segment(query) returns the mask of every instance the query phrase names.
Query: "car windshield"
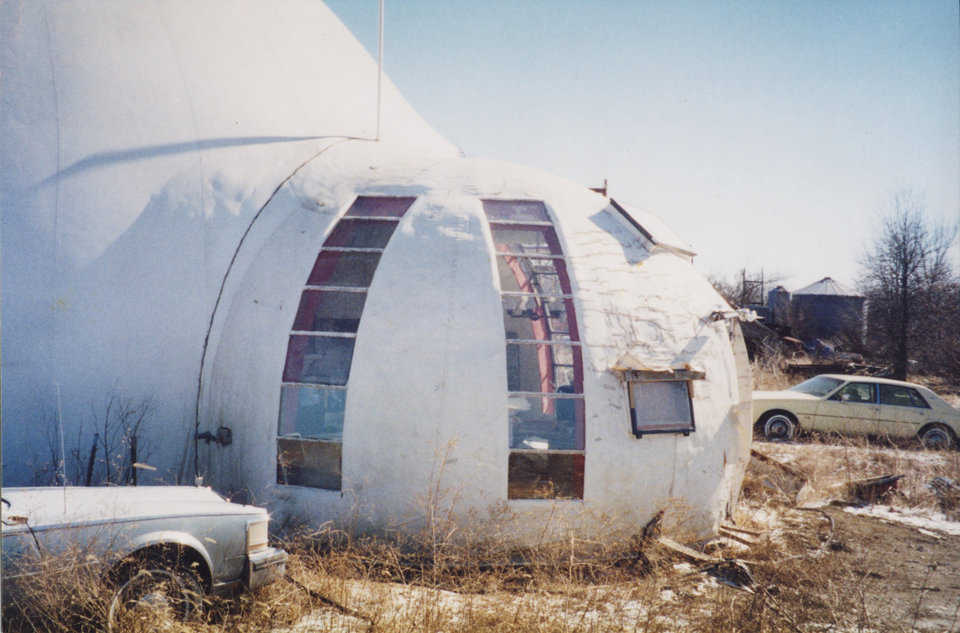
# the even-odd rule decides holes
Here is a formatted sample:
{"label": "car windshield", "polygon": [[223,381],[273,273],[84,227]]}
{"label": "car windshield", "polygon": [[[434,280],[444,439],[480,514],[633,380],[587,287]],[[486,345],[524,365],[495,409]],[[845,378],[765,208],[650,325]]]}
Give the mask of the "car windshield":
{"label": "car windshield", "polygon": [[820,397],[824,396],[831,392],[843,382],[842,380],[823,376],[817,376],[789,388],[792,391],[796,391]]}

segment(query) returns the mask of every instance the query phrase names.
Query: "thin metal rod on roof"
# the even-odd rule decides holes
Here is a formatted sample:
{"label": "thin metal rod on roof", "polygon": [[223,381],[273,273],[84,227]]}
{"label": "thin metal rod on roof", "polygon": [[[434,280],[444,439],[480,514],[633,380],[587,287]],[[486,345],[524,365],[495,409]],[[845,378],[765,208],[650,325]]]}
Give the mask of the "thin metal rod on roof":
{"label": "thin metal rod on roof", "polygon": [[383,36],[384,28],[384,0],[379,0],[378,48],[378,66],[377,89],[377,109],[376,132],[376,140],[379,141],[381,133],[381,105],[382,83],[383,53],[384,40]]}

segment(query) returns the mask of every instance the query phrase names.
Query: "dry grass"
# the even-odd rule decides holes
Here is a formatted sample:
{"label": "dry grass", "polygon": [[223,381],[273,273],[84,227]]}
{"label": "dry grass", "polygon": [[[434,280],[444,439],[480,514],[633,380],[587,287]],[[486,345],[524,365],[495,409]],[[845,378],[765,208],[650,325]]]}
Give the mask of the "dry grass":
{"label": "dry grass", "polygon": [[759,359],[752,364],[752,373],[754,381],[753,389],[757,390],[776,391],[785,389],[799,382],[796,378],[785,373],[782,369],[786,362],[780,354],[773,354]]}
{"label": "dry grass", "polygon": [[[163,631],[374,631],[387,633],[417,631],[540,631],[546,633],[577,631],[695,631],[744,632],[850,630],[878,618],[876,611],[868,609],[858,588],[864,579],[849,560],[832,555],[832,547],[840,547],[822,515],[791,509],[774,494],[747,499],[751,516],[776,516],[776,521],[754,521],[767,530],[751,547],[723,540],[704,544],[714,555],[747,559],[757,581],[754,594],[726,587],[668,551],[648,544],[644,549],[647,560],[639,560],[637,541],[603,544],[552,544],[525,550],[507,550],[482,544],[450,546],[439,559],[412,541],[354,538],[331,532],[293,534],[282,545],[291,552],[286,578],[255,592],[222,599],[209,599],[202,618],[188,623],[164,622]],[[4,631],[93,631],[101,624],[107,588],[93,575],[53,573],[50,568],[33,588],[34,605],[26,610],[5,609]],[[54,591],[44,584],[54,578],[58,584]]]}
{"label": "dry grass", "polygon": [[935,477],[944,477],[960,481],[960,451],[924,451],[915,446],[884,445],[861,438],[844,438],[830,435],[808,437],[804,442],[789,446],[772,443],[756,443],[759,450],[804,472],[809,477],[810,487],[800,498],[801,503],[823,503],[842,497],[844,484],[881,475],[903,475],[896,488],[884,502],[896,508],[934,510],[938,504],[938,498],[929,484]]}
{"label": "dry grass", "polygon": [[[455,531],[437,489],[426,495],[423,531],[413,536],[355,534],[327,528],[315,531],[287,526],[282,546],[291,553],[286,576],[270,586],[230,598],[209,598],[201,618],[187,623],[154,622],[161,630],[218,633],[230,631],[315,631],[438,632],[697,631],[751,633],[818,631],[902,631],[922,629],[921,606],[931,598],[920,589],[901,589],[863,563],[852,539],[831,526],[845,514],[797,509],[790,498],[768,483],[762,470],[749,470],[737,516],[738,525],[763,531],[749,545],[726,539],[695,543],[682,533],[682,512],[665,522],[664,533],[718,557],[747,560],[756,581],[752,593],[727,587],[678,555],[634,535],[598,541],[573,537],[528,548],[511,547],[500,539],[474,537]],[[825,501],[836,494],[835,485],[888,472],[906,475],[888,502],[902,508],[931,509],[936,498],[927,484],[936,475],[960,480],[960,454],[872,444],[862,440],[815,438],[793,445],[761,444],[760,450],[804,473],[810,481],[806,501]],[[109,588],[89,569],[73,568],[64,574],[56,560],[26,588],[28,599],[13,602],[5,590],[3,631],[94,631],[102,625]],[[759,387],[781,389],[787,379],[775,370],[754,372]],[[913,581],[920,588],[931,579],[922,577]],[[927,628],[944,631],[942,623]]]}
{"label": "dry grass", "polygon": [[81,632],[86,633],[100,630],[106,614],[108,587],[95,567],[83,564],[84,558],[80,552],[68,552],[55,557],[31,560],[30,564],[37,570],[37,574],[18,579],[18,590],[12,591],[9,577],[3,580],[3,617],[2,630],[7,631]]}

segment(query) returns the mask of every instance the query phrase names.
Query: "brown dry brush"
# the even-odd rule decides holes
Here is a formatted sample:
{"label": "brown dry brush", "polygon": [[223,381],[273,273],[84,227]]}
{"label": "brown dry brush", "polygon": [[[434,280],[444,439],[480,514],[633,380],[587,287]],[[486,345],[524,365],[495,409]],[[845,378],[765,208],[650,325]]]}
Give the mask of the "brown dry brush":
{"label": "brown dry brush", "polygon": [[[450,546],[440,562],[431,558],[435,550],[418,550],[411,545],[371,537],[346,539],[331,547],[313,534],[300,534],[282,543],[291,553],[286,577],[257,591],[228,598],[209,598],[202,617],[187,623],[164,622],[166,630],[221,631],[258,631],[288,627],[309,614],[330,610],[380,631],[508,631],[641,630],[782,631],[811,621],[845,626],[856,613],[856,600],[843,587],[853,586],[853,574],[827,557],[812,564],[804,556],[781,562],[791,554],[807,554],[822,546],[818,536],[798,530],[783,542],[765,541],[752,548],[759,593],[749,594],[721,586],[699,597],[693,587],[704,578],[699,574],[674,569],[675,557],[647,544],[648,567],[638,568],[629,557],[637,542],[583,543],[581,548],[555,543],[515,551],[491,546],[496,562],[483,561],[484,548],[473,545]],[[101,628],[111,589],[93,569],[82,566],[66,574],[51,561],[28,590],[30,600],[17,602],[14,609],[4,609],[4,631],[93,631]],[[407,604],[399,614],[385,603],[351,604],[346,586],[357,583],[385,593],[392,588],[421,588],[420,603]],[[458,592],[462,602],[447,605],[425,598],[440,590]],[[668,589],[678,595],[674,600],[662,599],[661,592]],[[629,601],[634,610],[622,606]]]}
{"label": "brown dry brush", "polygon": [[54,556],[28,560],[32,572],[15,579],[15,587],[9,576],[3,580],[2,630],[10,632],[41,632],[45,633],[92,632],[102,630],[105,620],[109,589],[97,565],[92,565],[81,552],[74,551]]}

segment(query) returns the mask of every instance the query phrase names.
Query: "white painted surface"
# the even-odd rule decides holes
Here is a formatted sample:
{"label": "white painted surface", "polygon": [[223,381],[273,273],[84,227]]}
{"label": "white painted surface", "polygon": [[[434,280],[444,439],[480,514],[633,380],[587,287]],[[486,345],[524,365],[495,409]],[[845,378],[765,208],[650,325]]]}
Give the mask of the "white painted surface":
{"label": "white painted surface", "polygon": [[[734,355],[733,339],[743,345],[735,322],[709,320],[712,313],[727,306],[685,258],[664,252],[648,254],[641,238],[618,221],[607,200],[581,187],[528,168],[489,161],[458,159],[424,161],[373,146],[338,146],[310,163],[274,199],[263,216],[286,218],[250,259],[245,279],[230,281],[236,289],[221,331],[201,413],[206,425],[226,424],[234,429],[234,446],[212,449],[215,483],[226,489],[248,489],[254,501],[302,521],[340,520],[370,526],[416,528],[427,514],[425,504],[436,503],[475,526],[506,502],[512,535],[530,539],[575,525],[587,530],[637,524],[664,506],[684,506],[692,527],[709,530],[737,494],[749,451],[749,367]],[[585,486],[583,501],[506,500],[508,444],[506,361],[501,307],[490,239],[480,201],[484,197],[543,199],[552,213],[570,265],[584,351],[586,419]],[[325,236],[356,195],[418,195],[387,247],[371,285],[357,338],[348,391],[343,444],[343,491],[276,485],[276,439],[281,376],[287,340],[301,290]],[[625,388],[610,368],[626,352],[658,365],[704,369],[708,379],[694,383],[695,434],[632,436]]]}
{"label": "white painted surface", "polygon": [[[292,0],[282,3],[215,0],[142,3],[110,0],[95,3],[15,0],[0,4],[0,208],[2,223],[3,316],[3,445],[5,481],[24,483],[49,456],[44,437],[57,418],[51,403],[60,383],[68,448],[78,442],[86,454],[94,427],[111,393],[135,403],[151,399],[152,422],[165,438],[142,447],[153,462],[166,464],[156,478],[192,480],[192,458],[182,459],[192,431],[202,344],[221,282],[243,232],[277,187],[306,160],[348,137],[371,138],[375,131],[376,64],[322,1]],[[387,80],[384,86],[383,141],[425,154],[456,155],[458,151],[427,126]]]}
{"label": "white painted surface", "polygon": [[[200,430],[233,429],[232,446],[201,445],[201,469],[220,490],[248,491],[252,500],[295,518],[414,530],[423,521],[425,504],[451,510],[464,525],[492,515],[507,516],[511,536],[528,541],[575,526],[594,531],[634,526],[665,505],[687,507],[693,528],[711,528],[739,487],[749,450],[749,420],[741,404],[750,372],[735,359],[729,322],[709,320],[710,313],[728,307],[684,257],[647,246],[594,192],[526,167],[464,158],[417,117],[389,83],[384,94],[384,143],[344,139],[372,134],[375,64],[320,2],[150,4],[5,3],[0,9],[4,93],[0,127],[0,202],[3,214],[3,441],[5,482],[26,481],[47,452],[44,435],[56,426],[50,407],[56,383],[62,386],[66,437],[83,452],[111,394],[135,403],[150,399],[152,416],[141,442],[141,459],[158,467],[154,481],[192,478],[191,448],[198,383],[200,392]],[[584,353],[586,420],[585,492],[583,501],[506,501],[508,445],[506,360],[500,298],[489,234],[479,201],[482,197],[544,200],[552,214],[570,266]],[[276,438],[281,376],[288,336],[304,283],[325,235],[357,195],[415,195],[418,199],[392,237],[371,285],[353,359],[344,433],[342,493],[276,485]],[[634,437],[630,432],[625,385],[609,369],[625,352],[656,365],[695,366],[707,374],[694,388],[695,434]]]}

